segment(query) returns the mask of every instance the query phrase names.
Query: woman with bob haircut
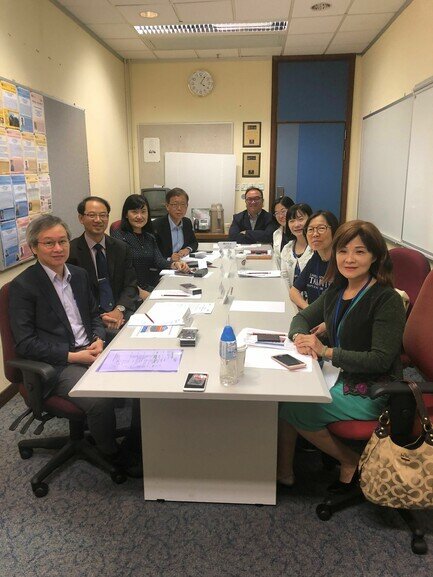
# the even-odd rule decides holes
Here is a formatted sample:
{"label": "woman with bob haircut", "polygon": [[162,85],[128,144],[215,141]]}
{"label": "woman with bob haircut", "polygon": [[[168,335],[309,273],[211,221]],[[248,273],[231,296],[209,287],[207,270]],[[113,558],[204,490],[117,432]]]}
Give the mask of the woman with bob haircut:
{"label": "woman with bob haircut", "polygon": [[328,288],[329,284],[325,278],[331,254],[332,241],[339,225],[337,217],[331,212],[326,210],[320,210],[309,216],[304,227],[304,234],[308,244],[314,253],[290,289],[290,298],[295,305],[302,310],[312,303]]}
{"label": "woman with bob haircut", "polygon": [[298,203],[289,208],[286,215],[286,230],[290,232],[291,238],[281,251],[281,274],[288,282],[289,289],[292,287],[294,282],[298,277],[312,256],[314,251],[310,248],[304,235],[304,227],[308,219],[312,213],[312,209],[308,204],[302,203]]}
{"label": "woman with bob haircut", "polygon": [[124,241],[131,247],[134,268],[136,272],[140,298],[145,299],[159,282],[159,272],[164,269],[170,268],[178,270],[190,271],[185,262],[175,262],[170,264],[162,255],[157,245],[153,232],[151,220],[150,207],[146,198],[137,194],[132,194],[126,198],[122,210],[122,217],[120,229],[113,231],[111,236]]}
{"label": "woman with bob haircut", "polygon": [[[393,288],[392,265],[384,239],[378,229],[371,223],[359,220],[354,220],[341,225],[334,237],[330,261],[325,279],[333,284],[313,303],[294,317],[290,326],[289,335],[299,353],[311,355],[315,359],[322,358],[341,370],[331,391],[332,403],[283,403],[280,408],[279,453],[278,475],[281,483],[291,486],[294,482],[293,461],[295,440],[298,433],[321,450],[339,461],[341,465],[339,479],[328,488],[330,492],[339,493],[349,490],[357,481],[357,469],[359,455],[331,434],[326,427],[329,423],[342,420],[368,420],[377,419],[387,401],[386,396],[373,400],[368,396],[371,383],[403,377],[400,356],[405,319],[405,312],[402,299]],[[325,321],[330,345],[325,344],[314,334],[310,334],[310,329]]]}

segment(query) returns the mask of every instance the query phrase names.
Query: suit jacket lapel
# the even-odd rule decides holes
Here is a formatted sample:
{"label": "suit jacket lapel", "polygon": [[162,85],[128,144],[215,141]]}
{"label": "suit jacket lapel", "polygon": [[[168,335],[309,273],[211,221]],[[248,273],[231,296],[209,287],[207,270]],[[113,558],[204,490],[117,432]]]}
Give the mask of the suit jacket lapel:
{"label": "suit jacket lapel", "polygon": [[64,324],[68,331],[73,335],[73,332],[70,324],[62,304],[56,291],[51,281],[39,262],[38,262],[35,266],[35,270],[37,274],[39,282],[39,287],[47,302],[58,316],[60,321]]}
{"label": "suit jacket lapel", "polygon": [[169,257],[170,255],[170,258],[173,253],[173,244],[172,240],[171,227],[169,219],[169,218],[168,214],[165,218],[166,235],[163,235],[166,237],[167,241],[167,252],[169,252]]}
{"label": "suit jacket lapel", "polygon": [[105,235],[105,241],[107,262],[109,274],[109,280],[114,293],[115,266],[116,260],[116,255],[115,253],[116,249],[114,241],[109,236]]}

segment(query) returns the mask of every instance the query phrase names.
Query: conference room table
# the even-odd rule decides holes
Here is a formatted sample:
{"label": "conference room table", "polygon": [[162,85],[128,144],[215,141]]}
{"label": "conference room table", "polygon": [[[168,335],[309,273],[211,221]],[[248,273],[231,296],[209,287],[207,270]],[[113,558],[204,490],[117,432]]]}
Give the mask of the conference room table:
{"label": "conference room table", "polygon": [[[276,479],[278,402],[330,402],[330,396],[318,363],[313,361],[312,372],[246,367],[238,383],[229,387],[220,384],[219,340],[224,325],[231,324],[236,334],[245,327],[265,330],[288,331],[291,319],[296,310],[289,299],[286,281],[281,278],[240,278],[237,273],[240,259],[232,259],[230,271],[223,271],[216,260],[208,278],[188,278],[180,276],[164,276],[157,289],[175,289],[185,282],[191,282],[203,290],[200,301],[178,298],[169,302],[215,302],[212,314],[194,315],[192,326],[199,329],[196,347],[184,347],[178,372],[102,372],[98,370],[109,351],[122,349],[131,350],[146,348],[180,349],[179,339],[144,339],[131,337],[135,327],[125,326],[72,390],[70,396],[139,398],[141,413],[144,495],[145,500],[160,500],[271,505],[276,503]],[[284,312],[229,311],[234,299],[238,300],[284,302]],[[189,373],[203,372],[209,375],[205,392],[183,392],[183,386]],[[277,268],[273,260],[247,260],[244,268],[252,270],[267,270]],[[147,299],[137,312],[145,313],[158,301]],[[224,302],[222,296],[231,292]]]}

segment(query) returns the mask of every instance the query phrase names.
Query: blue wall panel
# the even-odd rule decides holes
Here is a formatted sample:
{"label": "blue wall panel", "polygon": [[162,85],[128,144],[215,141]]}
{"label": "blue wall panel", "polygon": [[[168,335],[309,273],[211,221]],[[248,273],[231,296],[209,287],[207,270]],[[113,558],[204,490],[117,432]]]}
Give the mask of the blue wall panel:
{"label": "blue wall panel", "polygon": [[276,182],[276,187],[283,186],[285,195],[289,197],[296,202],[297,188],[298,154],[299,128],[299,124],[282,124],[278,126],[277,145],[277,159]]}
{"label": "blue wall panel", "polygon": [[306,202],[315,210],[324,209],[329,210],[340,218],[340,207],[344,138],[345,124],[306,124],[301,126],[299,135],[297,202]]}
{"label": "blue wall panel", "polygon": [[341,59],[336,61],[320,61],[280,62],[278,70],[278,122],[291,121],[321,121],[325,120],[340,121],[345,121],[347,104],[349,72],[349,62]]}

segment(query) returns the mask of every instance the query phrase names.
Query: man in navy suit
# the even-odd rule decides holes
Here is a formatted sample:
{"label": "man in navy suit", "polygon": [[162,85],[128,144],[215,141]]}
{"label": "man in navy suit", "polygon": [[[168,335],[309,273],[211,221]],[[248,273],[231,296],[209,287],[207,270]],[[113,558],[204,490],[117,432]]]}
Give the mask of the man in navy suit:
{"label": "man in navy suit", "polygon": [[[88,273],[93,293],[99,305],[101,318],[106,328],[110,330],[111,336],[126,322],[137,307],[138,290],[135,270],[132,263],[132,257],[129,246],[123,241],[112,238],[104,233],[109,223],[110,205],[105,199],[93,195],[82,200],[77,207],[79,221],[84,226],[84,233],[71,241],[68,263],[84,268]],[[102,275],[100,262],[106,270]]]}
{"label": "man in navy suit", "polygon": [[116,426],[113,400],[108,398],[68,398],[69,392],[103,350],[105,329],[99,315],[98,307],[92,293],[87,273],[81,268],[65,264],[69,254],[70,233],[66,224],[58,217],[48,214],[32,221],[26,231],[27,241],[38,262],[24,271],[10,283],[10,321],[17,352],[20,357],[50,363],[56,370],[56,379],[47,387],[58,395],[69,399],[86,413],[89,429],[98,449],[107,457],[118,455],[119,449],[115,437]]}
{"label": "man in navy suit", "polygon": [[178,261],[183,257],[197,250],[198,246],[198,242],[195,236],[192,225],[191,220],[185,217],[188,207],[189,198],[187,194],[183,189],[177,188],[173,188],[166,193],[166,202],[167,216],[155,219],[152,224],[159,249],[164,257],[172,261]]}
{"label": "man in navy suit", "polygon": [[273,244],[273,233],[278,227],[278,223],[275,221],[270,213],[263,209],[263,191],[251,185],[245,192],[245,201],[247,209],[233,216],[233,220],[229,230],[229,241],[235,241],[240,244],[249,244],[262,243]]}

